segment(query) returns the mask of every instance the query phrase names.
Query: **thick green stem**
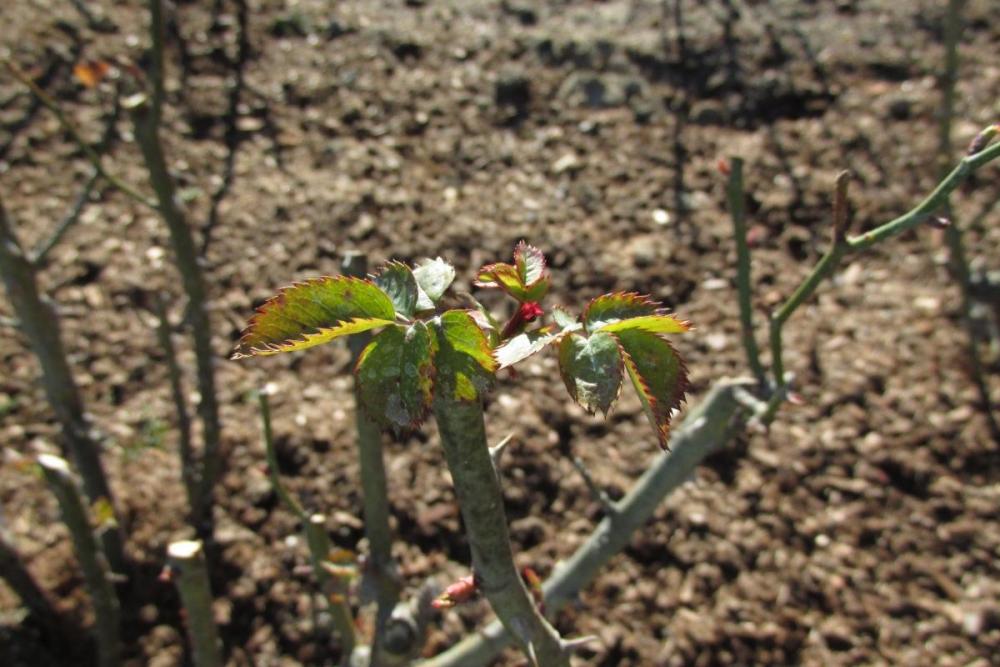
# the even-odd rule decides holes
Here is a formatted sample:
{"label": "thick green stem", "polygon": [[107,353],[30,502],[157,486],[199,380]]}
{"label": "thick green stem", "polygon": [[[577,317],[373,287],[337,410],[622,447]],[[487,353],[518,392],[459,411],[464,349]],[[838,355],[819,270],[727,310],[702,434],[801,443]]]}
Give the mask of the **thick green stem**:
{"label": "thick green stem", "polygon": [[[0,200],[0,271],[14,310],[20,322],[20,326],[41,366],[43,388],[61,428],[66,448],[81,475],[87,496],[93,503],[103,498],[113,503],[113,497],[100,458],[100,447],[90,435],[90,427],[84,415],[83,404],[62,343],[59,320],[53,307],[39,292],[34,265],[29,262],[10,225],[2,200]],[[102,542],[112,567],[118,572],[126,572],[126,562],[120,530],[116,527],[107,529],[102,535]]]}
{"label": "thick green stem", "polygon": [[91,597],[94,611],[99,667],[116,667],[121,661],[120,611],[110,572],[103,550],[98,546],[87,510],[76,481],[64,459],[51,455],[40,455],[37,460],[46,481],[59,503],[63,519],[70,532],[86,586]]}
{"label": "thick green stem", "polygon": [[479,402],[453,401],[440,396],[435,399],[434,410],[447,463],[452,476],[472,554],[473,568],[482,590],[504,627],[516,638],[521,647],[529,656],[534,655],[540,667],[569,666],[569,660],[558,633],[539,612],[523,583],[514,562],[499,479],[492,462],[486,436],[482,407]]}
{"label": "thick green stem", "polygon": [[[358,388],[355,382],[357,443],[358,447],[365,532],[369,545],[369,555],[365,575],[371,578],[374,584],[376,599],[376,628],[372,651],[372,665],[379,665],[383,662],[381,654],[386,625],[399,600],[401,583],[392,554],[392,533],[390,523],[390,507],[383,453],[382,434],[375,422],[367,415],[358,395]],[[366,257],[358,252],[345,255],[342,264],[342,271],[345,275],[364,278],[368,269]],[[354,363],[371,338],[368,333],[351,336],[348,342]]]}
{"label": "thick green stem", "polygon": [[214,375],[215,356],[212,348],[211,331],[204,280],[191,230],[176,197],[174,181],[168,170],[159,134],[159,121],[163,90],[162,17],[162,0],[150,0],[154,54],[152,75],[153,83],[151,99],[134,103],[131,107],[136,138],[149,174],[149,181],[156,195],[158,211],[168,227],[176,263],[188,301],[188,314],[191,325],[197,366],[197,383],[200,399],[198,410],[203,426],[204,443],[200,481],[200,516],[195,528],[203,539],[210,539],[212,532],[212,496],[222,461],[220,425]]}
{"label": "thick green stem", "polygon": [[737,279],[738,299],[743,340],[750,371],[761,386],[765,383],[766,375],[759,357],[759,351],[755,337],[751,296],[751,268],[744,209],[743,162],[740,157],[732,157],[729,162],[730,174],[727,189],[728,206],[733,224],[737,253]]}
{"label": "thick green stem", "polygon": [[[717,384],[697,407],[689,412],[682,423],[673,429],[669,451],[663,452],[624,498],[615,504],[615,511],[604,518],[588,539],[553,575],[544,585],[546,608],[553,614],[576,597],[580,590],[587,586],[608,561],[628,545],[635,531],[648,522],[664,498],[690,478],[699,464],[708,456],[726,445],[735,431],[740,427],[744,411],[733,395],[734,389],[746,385],[728,380]],[[468,637],[440,655],[420,663],[419,667],[486,667],[513,639],[499,622],[493,622],[483,630]]]}
{"label": "thick green stem", "polygon": [[223,663],[221,652],[221,645],[212,611],[212,595],[202,543],[198,541],[185,541],[169,543],[167,550],[167,563],[180,595],[185,614],[185,620],[195,667],[220,667]]}

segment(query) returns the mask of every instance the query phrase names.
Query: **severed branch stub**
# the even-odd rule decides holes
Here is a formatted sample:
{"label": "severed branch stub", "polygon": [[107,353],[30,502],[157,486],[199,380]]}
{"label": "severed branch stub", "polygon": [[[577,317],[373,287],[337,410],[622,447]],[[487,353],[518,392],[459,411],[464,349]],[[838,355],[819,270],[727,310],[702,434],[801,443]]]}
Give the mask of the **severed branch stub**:
{"label": "severed branch stub", "polygon": [[186,615],[185,621],[192,650],[195,667],[218,667],[222,665],[221,644],[212,611],[212,596],[202,542],[198,540],[175,541],[167,546],[167,564],[171,577],[176,583]]}

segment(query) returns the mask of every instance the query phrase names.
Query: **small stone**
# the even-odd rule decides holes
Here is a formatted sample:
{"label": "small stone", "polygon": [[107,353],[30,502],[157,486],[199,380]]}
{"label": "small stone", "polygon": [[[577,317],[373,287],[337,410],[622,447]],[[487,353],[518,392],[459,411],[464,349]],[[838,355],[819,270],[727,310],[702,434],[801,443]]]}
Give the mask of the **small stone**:
{"label": "small stone", "polygon": [[554,162],[552,166],[553,173],[558,175],[568,171],[576,171],[583,167],[578,157],[573,153],[567,153]]}
{"label": "small stone", "polygon": [[670,224],[671,218],[669,212],[663,209],[655,209],[652,213],[652,217],[655,224],[663,226]]}

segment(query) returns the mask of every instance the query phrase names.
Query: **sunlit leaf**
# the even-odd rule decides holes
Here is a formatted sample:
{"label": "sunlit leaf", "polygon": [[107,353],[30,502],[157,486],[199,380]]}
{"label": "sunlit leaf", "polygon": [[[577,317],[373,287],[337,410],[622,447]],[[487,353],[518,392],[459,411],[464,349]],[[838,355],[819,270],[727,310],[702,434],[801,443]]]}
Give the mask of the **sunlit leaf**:
{"label": "sunlit leaf", "polygon": [[585,309],[581,318],[587,332],[593,332],[618,321],[637,317],[661,314],[659,304],[640,294],[629,292],[607,294],[594,298]]}
{"label": "sunlit leaf", "polygon": [[662,334],[671,333],[682,333],[690,330],[690,323],[666,314],[640,316],[613,322],[600,326],[598,330],[610,333],[627,330],[640,330],[652,333]]}
{"label": "sunlit leaf", "polygon": [[515,247],[514,254],[515,266],[522,283],[526,288],[530,288],[543,279],[547,278],[547,273],[545,257],[541,251],[533,246],[529,245],[522,240]]}
{"label": "sunlit leaf", "polygon": [[499,365],[499,369],[510,367],[544,348],[551,343],[555,342],[562,334],[562,332],[554,333],[543,330],[536,330],[519,334],[511,338],[494,350],[494,355]]}
{"label": "sunlit leaf", "polygon": [[681,404],[688,384],[687,371],[682,359],[670,343],[656,335],[639,329],[625,329],[613,334],[620,344],[628,374],[639,395],[645,411],[653,426],[662,448],[666,448],[669,440],[669,428],[673,410]]}
{"label": "sunlit leaf", "polygon": [[592,414],[598,410],[606,414],[619,394],[623,375],[623,361],[618,342],[612,335],[600,332],[587,337],[576,334],[570,334],[563,337],[559,349],[559,359],[561,375],[571,396],[583,407]]}
{"label": "sunlit leaf", "polygon": [[436,321],[438,348],[435,360],[437,375],[436,390],[447,400],[473,401],[491,388],[497,366],[485,333],[476,323],[468,312],[460,310],[451,310],[442,314]]}
{"label": "sunlit leaf", "polygon": [[543,255],[540,250],[521,241],[514,249],[514,264],[497,263],[484,266],[477,274],[476,285],[483,287],[498,287],[519,301],[540,301],[549,290],[550,280]]}
{"label": "sunlit leaf", "polygon": [[416,309],[418,298],[418,284],[413,272],[404,263],[394,261],[386,264],[375,277],[375,284],[390,297],[396,312],[401,314],[408,318],[413,318]]}
{"label": "sunlit leaf", "polygon": [[376,336],[362,352],[356,366],[360,399],[371,417],[380,423],[397,428],[409,428],[421,423],[429,408],[434,384],[434,354],[437,343],[423,322],[418,322],[405,329],[399,326],[389,327]]}
{"label": "sunlit leaf", "polygon": [[298,350],[325,343],[338,337],[391,324],[395,318],[395,310],[389,297],[372,282],[351,277],[338,276],[314,279],[285,288],[258,308],[242,335],[232,355],[234,359]]}
{"label": "sunlit leaf", "polygon": [[564,330],[578,330],[582,326],[579,320],[566,311],[558,307],[554,307],[551,311],[554,320],[559,327]]}
{"label": "sunlit leaf", "polygon": [[453,266],[439,257],[435,259],[427,259],[419,261],[413,271],[420,293],[417,304],[417,311],[432,310],[455,278],[455,270]]}

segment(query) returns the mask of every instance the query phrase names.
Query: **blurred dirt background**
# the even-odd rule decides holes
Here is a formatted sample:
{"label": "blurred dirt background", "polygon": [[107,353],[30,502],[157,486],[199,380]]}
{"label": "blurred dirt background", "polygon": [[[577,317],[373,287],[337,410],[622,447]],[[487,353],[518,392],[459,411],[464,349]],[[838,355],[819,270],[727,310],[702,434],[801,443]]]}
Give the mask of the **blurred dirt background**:
{"label": "blurred dirt background", "polygon": [[[480,264],[506,258],[521,237],[543,249],[553,262],[554,302],[573,308],[610,289],[651,293],[698,327],[677,342],[693,374],[692,405],[716,379],[745,373],[733,286],[735,255],[717,161],[732,154],[745,157],[757,304],[762,315],[788,295],[827,246],[833,179],[840,169],[851,168],[854,229],[868,228],[903,213],[935,185],[943,0],[712,1],[679,3],[646,1],[404,0],[366,2],[250,0],[244,48],[233,0],[178,1],[170,34],[165,138],[181,191],[207,250],[228,466],[218,492],[217,610],[231,665],[333,664],[337,647],[313,634],[305,548],[266,480],[253,389],[270,380],[281,389],[273,404],[283,473],[311,510],[325,512],[336,545],[363,552],[348,351],[340,344],[246,363],[222,360],[254,306],[285,283],[337,271],[342,253],[361,249],[373,262],[441,255],[458,266],[460,289]],[[985,666],[1000,654],[1000,465],[969,372],[958,297],[940,232],[923,228],[864,255],[841,271],[788,326],[786,359],[807,404],[786,408],[770,431],[743,439],[665,503],[652,522],[556,622],[563,634],[599,637],[580,652],[581,665],[893,664]],[[115,191],[102,189],[53,256],[42,282],[63,316],[64,336],[97,429],[141,570],[127,627],[129,664],[167,666],[186,660],[176,594],[157,579],[167,542],[188,535],[165,362],[153,332],[150,293],[167,290],[177,320],[184,306],[162,222]],[[501,383],[488,404],[490,437],[516,436],[502,470],[518,560],[546,575],[581,543],[602,514],[566,455],[579,455],[611,496],[620,497],[659,451],[631,390],[605,423],[570,405],[550,353],[530,358],[517,379]],[[70,2],[34,0],[0,6],[0,47],[33,73],[95,140],[110,108],[111,82],[86,90],[71,75],[79,59],[143,62],[147,19],[143,2],[88,2],[90,22]],[[8,78],[0,79],[0,185],[9,214],[28,247],[47,237],[78,193],[90,169],[54,119]],[[433,425],[386,446],[398,557],[408,584],[464,573],[469,554]],[[0,469],[0,504],[31,569],[70,614],[86,622],[89,606],[58,510],[40,481],[9,464]],[[0,337],[0,442],[9,454],[53,449],[57,432],[37,381],[38,367],[17,330],[5,326]],[[1000,120],[1000,26],[992,0],[968,2],[955,137],[959,152],[983,125]],[[977,273],[1000,270],[996,166],[981,171],[954,199]],[[44,642],[0,584],[0,664],[81,665],[81,649]],[[483,601],[435,619],[426,652],[444,650],[488,615]],[[131,182],[146,184],[128,123],[122,120],[109,164]],[[986,308],[976,323],[995,343],[988,369],[996,409],[1000,394],[994,320]],[[194,365],[187,338],[178,337],[186,370]],[[522,664],[509,652],[497,664]]]}

